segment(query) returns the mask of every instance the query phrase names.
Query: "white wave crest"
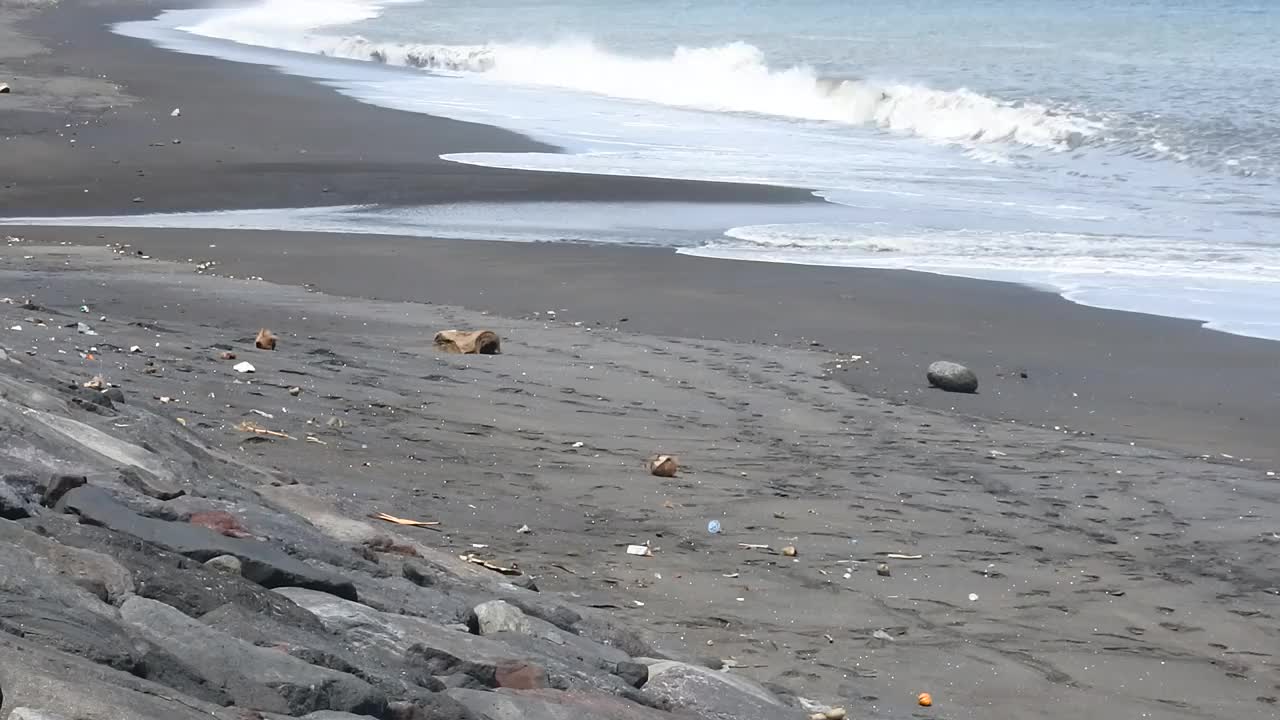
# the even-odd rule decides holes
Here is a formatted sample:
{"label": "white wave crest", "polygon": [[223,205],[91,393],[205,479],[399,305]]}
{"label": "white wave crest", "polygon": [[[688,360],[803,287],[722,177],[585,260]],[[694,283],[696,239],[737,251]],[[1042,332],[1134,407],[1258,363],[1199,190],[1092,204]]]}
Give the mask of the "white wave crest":
{"label": "white wave crest", "polygon": [[993,143],[1011,143],[1055,150],[1076,148],[1101,129],[1095,123],[1033,103],[1013,104],[967,90],[940,90],[918,85],[823,78],[810,67],[771,68],[760,49],[738,41],[715,47],[677,48],[670,56],[645,58],[616,54],[586,41],[534,44],[450,45],[376,42],[363,37],[316,34],[314,30],[377,17],[383,6],[365,3],[270,0],[249,8],[222,11],[184,31],[254,45],[447,72],[477,74],[502,82],[558,88],[698,110],[747,113],[878,128],[937,141],[974,146]]}

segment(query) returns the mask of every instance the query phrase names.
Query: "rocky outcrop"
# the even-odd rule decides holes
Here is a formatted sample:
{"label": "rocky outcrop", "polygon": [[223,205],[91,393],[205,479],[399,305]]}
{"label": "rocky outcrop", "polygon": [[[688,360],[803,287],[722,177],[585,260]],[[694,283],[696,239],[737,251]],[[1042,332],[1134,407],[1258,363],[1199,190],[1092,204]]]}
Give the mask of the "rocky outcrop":
{"label": "rocky outcrop", "polygon": [[297,716],[319,710],[333,710],[378,716],[386,712],[387,698],[367,683],[351,675],[310,664],[279,650],[258,647],[219,632],[160,602],[133,596],[120,609],[122,619],[148,641],[181,657],[181,662],[213,686],[222,688],[236,705],[243,708]]}
{"label": "rocky outcrop", "polygon": [[153,545],[203,562],[221,555],[231,555],[242,561],[242,576],[268,588],[294,586],[310,588],[352,600],[357,596],[355,588],[350,581],[303,563],[264,543],[242,538],[230,537],[193,524],[161,521],[141,516],[115,500],[108,492],[93,486],[86,486],[70,491],[59,504],[60,508],[78,515],[82,522],[106,528],[114,532],[131,536]]}
{"label": "rocky outcrop", "polygon": [[761,686],[745,678],[728,673],[675,661],[660,661],[649,664],[649,679],[645,686],[646,693],[675,708],[688,709],[709,720],[739,720],[743,718],[753,718],[757,720],[802,720],[808,716],[796,708],[787,707],[773,694]]}

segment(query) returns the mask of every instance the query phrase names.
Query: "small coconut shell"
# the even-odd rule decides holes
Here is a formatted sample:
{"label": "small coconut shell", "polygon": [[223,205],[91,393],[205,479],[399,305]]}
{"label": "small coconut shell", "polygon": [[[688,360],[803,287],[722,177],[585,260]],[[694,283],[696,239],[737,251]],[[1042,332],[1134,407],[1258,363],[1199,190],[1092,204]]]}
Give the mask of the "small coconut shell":
{"label": "small coconut shell", "polygon": [[676,457],[668,455],[658,455],[651,457],[648,461],[648,468],[652,475],[667,478],[674,477],[678,471],[678,461]]}
{"label": "small coconut shell", "polygon": [[276,350],[277,337],[268,329],[263,328],[258,331],[255,341],[255,345],[258,349],[269,350]]}

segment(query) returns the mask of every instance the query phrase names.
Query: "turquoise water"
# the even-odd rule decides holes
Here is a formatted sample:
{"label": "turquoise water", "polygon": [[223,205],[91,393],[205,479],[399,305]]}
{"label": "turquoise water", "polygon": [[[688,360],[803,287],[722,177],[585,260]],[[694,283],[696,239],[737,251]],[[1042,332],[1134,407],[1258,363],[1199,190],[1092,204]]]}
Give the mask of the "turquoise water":
{"label": "turquoise water", "polygon": [[173,49],[264,63],[325,81],[365,102],[506,127],[563,146],[567,153],[445,155],[452,161],[499,167],[747,182],[809,188],[830,202],[809,217],[734,209],[667,209],[662,222],[645,225],[642,213],[623,213],[614,228],[596,211],[579,227],[554,228],[570,214],[562,207],[519,206],[520,216],[408,208],[336,209],[324,220],[312,212],[250,215],[256,223],[394,227],[401,231],[469,236],[495,216],[506,218],[492,236],[531,239],[574,238],[675,245],[684,253],[777,262],[898,268],[1035,284],[1087,304],[1197,319],[1229,332],[1280,339],[1280,4],[1265,2],[1115,2],[914,0],[892,3],[819,0],[592,2],[361,2],[353,0],[267,0],[241,7],[167,13],[155,22],[126,24],[119,30]]}

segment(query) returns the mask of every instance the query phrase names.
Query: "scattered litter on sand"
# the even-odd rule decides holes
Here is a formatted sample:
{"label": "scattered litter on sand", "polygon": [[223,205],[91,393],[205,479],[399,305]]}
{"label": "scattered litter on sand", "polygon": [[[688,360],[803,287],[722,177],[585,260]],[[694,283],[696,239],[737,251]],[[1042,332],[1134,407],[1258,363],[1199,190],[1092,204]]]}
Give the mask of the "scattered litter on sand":
{"label": "scattered litter on sand", "polygon": [[478,557],[473,554],[468,554],[459,556],[463,561],[478,565],[502,574],[512,576],[517,576],[523,574],[518,568],[512,567],[504,567]]}
{"label": "scattered litter on sand", "polygon": [[285,433],[268,429],[252,421],[246,421],[241,422],[236,425],[236,429],[242,432],[252,433],[258,435],[288,439],[296,439]]}
{"label": "scattered litter on sand", "polygon": [[379,512],[370,515],[370,517],[376,519],[395,524],[404,526],[421,527],[433,527],[442,524],[438,521],[422,521],[398,517],[383,512]]}
{"label": "scattered litter on sand", "polygon": [[630,555],[648,557],[652,556],[652,551],[649,545],[628,545],[625,552]]}

